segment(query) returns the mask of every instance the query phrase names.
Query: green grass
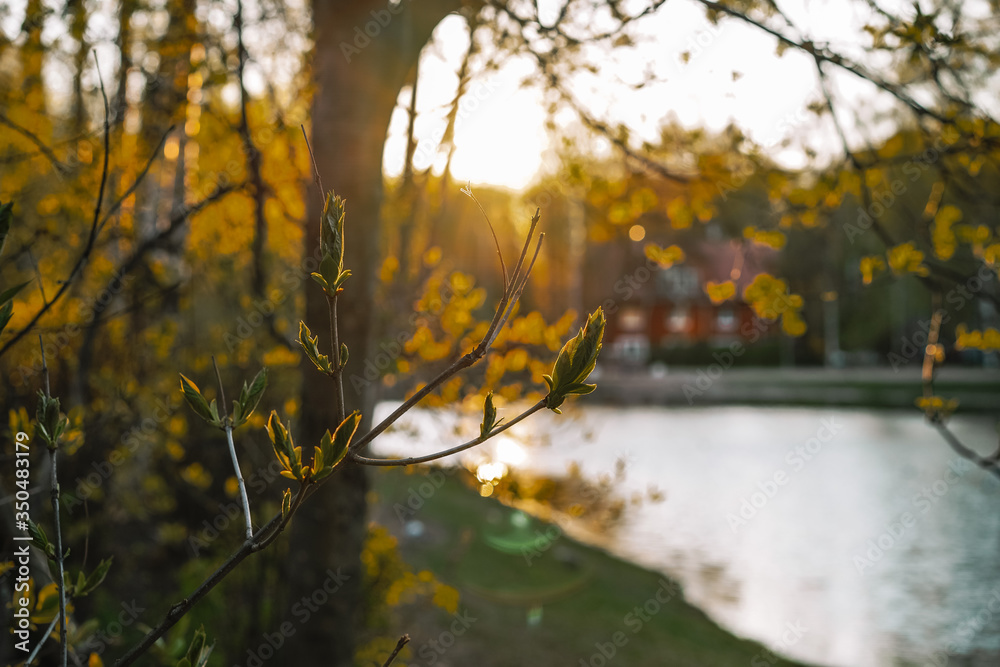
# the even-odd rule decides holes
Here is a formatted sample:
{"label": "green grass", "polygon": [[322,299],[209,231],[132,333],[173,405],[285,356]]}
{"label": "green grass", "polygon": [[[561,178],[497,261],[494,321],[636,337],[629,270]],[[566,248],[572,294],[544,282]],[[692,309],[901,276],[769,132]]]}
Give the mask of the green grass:
{"label": "green grass", "polygon": [[[399,540],[403,558],[416,570],[426,569],[461,592],[459,610],[477,619],[452,645],[445,633],[452,621],[443,611],[428,614],[427,609],[403,611],[398,626],[413,637],[407,665],[480,665],[484,667],[619,665],[623,667],[793,665],[798,663],[763,658],[761,646],[728,634],[699,610],[685,603],[677,585],[661,576],[559,535],[556,528],[532,519],[530,524],[517,526],[510,520],[515,511],[491,499],[481,497],[452,476],[432,493],[425,471],[410,475],[394,470],[375,473],[376,519],[398,535],[403,531],[397,510],[425,495],[423,505],[407,516],[425,524],[423,537]],[[541,621],[532,627],[527,623],[528,609],[542,607]],[[440,651],[430,643],[433,638],[451,646]],[[609,660],[600,654],[600,646],[615,653]],[[522,540],[531,558],[515,546]],[[552,539],[539,539],[547,533]]]}

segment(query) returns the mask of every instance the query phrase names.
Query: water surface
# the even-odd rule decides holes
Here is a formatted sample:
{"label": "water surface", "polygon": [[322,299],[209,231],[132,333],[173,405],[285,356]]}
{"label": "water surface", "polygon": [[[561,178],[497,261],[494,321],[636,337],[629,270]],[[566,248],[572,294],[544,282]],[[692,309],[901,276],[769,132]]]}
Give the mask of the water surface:
{"label": "water surface", "polygon": [[[618,408],[589,406],[562,416],[544,413],[515,427],[515,437],[492,442],[462,455],[473,460],[504,459],[527,470],[559,476],[575,461],[587,475],[609,474],[619,458],[627,463],[620,490],[623,498],[656,487],[667,495],[665,501],[630,507],[614,536],[603,546],[616,555],[679,579],[688,598],[733,633],[754,639],[793,657],[819,665],[862,667],[903,664],[944,665],[943,651],[967,658],[950,664],[1000,664],[1000,482],[954,453],[918,413],[786,408]],[[476,436],[478,419],[419,413],[407,418],[419,435],[415,438],[393,434],[377,443],[377,453],[426,453],[463,435]],[[963,441],[985,453],[997,444],[997,433],[992,419],[959,416],[951,426]],[[528,455],[518,462],[518,445]]]}

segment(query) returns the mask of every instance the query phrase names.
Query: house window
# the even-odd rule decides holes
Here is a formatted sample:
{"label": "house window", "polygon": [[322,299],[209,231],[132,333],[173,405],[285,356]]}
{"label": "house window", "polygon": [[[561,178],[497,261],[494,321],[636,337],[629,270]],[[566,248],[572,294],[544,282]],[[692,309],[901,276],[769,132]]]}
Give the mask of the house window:
{"label": "house window", "polygon": [[722,308],[717,311],[716,316],[716,329],[718,332],[729,333],[736,331],[737,325],[736,313],[730,308]]}
{"label": "house window", "polygon": [[690,306],[676,306],[670,313],[667,319],[667,327],[670,332],[686,332],[690,330],[692,322],[691,310]]}

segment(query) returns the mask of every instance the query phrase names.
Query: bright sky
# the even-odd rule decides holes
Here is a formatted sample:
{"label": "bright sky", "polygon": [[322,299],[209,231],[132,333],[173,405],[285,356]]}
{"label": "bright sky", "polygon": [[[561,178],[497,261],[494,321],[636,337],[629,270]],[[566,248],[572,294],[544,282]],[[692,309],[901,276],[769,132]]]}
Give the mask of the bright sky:
{"label": "bright sky", "polygon": [[[633,49],[619,49],[598,61],[603,73],[578,82],[573,93],[601,120],[626,123],[637,138],[656,140],[660,123],[673,116],[686,126],[720,129],[734,121],[759,143],[774,146],[776,159],[790,168],[806,164],[801,147],[782,149],[776,145],[787,136],[803,140],[825,156],[836,150],[839,144],[828,121],[818,124],[814,115],[805,110],[806,104],[820,98],[815,66],[807,56],[790,50],[780,59],[775,53],[776,41],[753,27],[726,18],[714,27],[705,19],[703,7],[689,0],[672,0],[640,25],[647,40]],[[534,69],[528,60],[511,59],[476,87],[459,116],[452,172],[456,180],[524,189],[543,167],[543,156],[548,146],[542,95],[538,87],[522,88],[518,83]],[[418,88],[417,169],[433,164],[440,173],[446,156],[437,152],[438,140],[444,129],[446,108],[457,87],[457,69],[469,40],[463,20],[453,15],[437,27],[435,47],[425,49]],[[854,54],[865,17],[855,14],[862,4],[837,0],[788,0],[780,4],[797,25],[805,26],[812,37],[829,41],[833,46]],[[409,88],[403,90],[390,129],[385,154],[386,173],[398,176],[403,166]],[[872,97],[873,87],[848,75],[833,78],[838,93],[847,101]],[[649,68],[664,82],[636,91],[615,81],[637,82]],[[888,109],[888,100],[881,96],[875,106]],[[854,121],[846,115],[840,119],[849,127]],[[690,52],[689,62],[682,62],[681,53]]]}
{"label": "bright sky", "polygon": [[[716,27],[707,22],[702,6],[692,0],[672,0],[637,25],[638,45],[590,55],[601,72],[573,80],[572,92],[594,116],[612,126],[624,122],[636,140],[657,140],[659,127],[672,118],[687,126],[719,130],[734,122],[760,144],[771,147],[774,158],[790,168],[805,166],[804,145],[825,157],[839,152],[839,141],[828,118],[818,120],[805,106],[820,97],[814,63],[804,54],[790,49],[779,59],[774,38],[737,20],[724,18]],[[551,154],[542,92],[538,85],[521,86],[536,70],[527,58],[508,58],[495,73],[476,76],[460,106],[452,171],[455,180],[523,189],[541,172],[555,171]],[[456,72],[468,45],[467,29],[461,17],[451,15],[438,26],[433,44],[423,51],[418,99],[416,168],[433,165],[436,173],[442,172],[446,157],[439,145],[445,126],[445,113],[458,85]],[[815,41],[828,43],[839,52],[858,56],[868,10],[865,3],[842,0],[777,0],[785,13]],[[853,128],[876,140],[891,131],[887,121],[877,117],[894,105],[887,95],[851,75],[832,71],[831,78],[837,99],[846,103],[839,119],[856,138]],[[307,43],[254,26],[250,41],[256,53],[270,54],[249,66],[246,83],[252,94],[263,90],[264,78],[280,81],[291,76]],[[410,90],[402,90],[390,127],[384,157],[386,172],[393,177],[402,171]],[[113,44],[116,29],[110,0],[96,0],[103,11],[94,16],[88,32],[108,73],[116,61]],[[9,35],[17,35],[26,0],[0,1],[0,27]],[[231,20],[218,4],[199,4],[199,18],[224,31]],[[906,17],[913,15],[912,0],[881,0],[889,10]],[[308,24],[308,0],[288,2],[289,14]],[[989,12],[988,2],[969,0],[962,7],[966,14]],[[993,88],[981,91],[979,102],[992,108],[1000,104]],[[598,139],[587,146],[600,157],[612,154],[608,143]],[[624,84],[639,82],[648,71],[658,82],[637,91]],[[538,0],[543,17],[565,0]],[[46,69],[53,81],[67,75],[57,63]],[[564,126],[576,123],[575,116],[561,112],[555,119]],[[48,40],[61,38],[59,25],[47,26]],[[635,0],[625,3],[633,13],[650,0]],[[251,26],[256,18],[256,2],[247,2]],[[852,113],[860,108],[866,119],[857,125]],[[62,0],[45,0],[45,4],[58,11]],[[165,12],[152,17],[166,22]],[[793,141],[787,148],[780,145],[787,138]],[[286,40],[281,49],[273,42]]]}

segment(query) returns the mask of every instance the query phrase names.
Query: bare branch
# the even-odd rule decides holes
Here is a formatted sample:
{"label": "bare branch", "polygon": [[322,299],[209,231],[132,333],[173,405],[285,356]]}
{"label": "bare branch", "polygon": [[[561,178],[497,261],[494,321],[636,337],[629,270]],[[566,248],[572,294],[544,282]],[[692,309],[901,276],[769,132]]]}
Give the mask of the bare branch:
{"label": "bare branch", "polygon": [[516,284],[532,237],[540,216],[538,209],[531,221],[530,228],[515,269],[505,289],[490,326],[480,342],[469,352],[457,360],[407,400],[392,413],[360,439],[351,444],[350,451],[359,450],[380,434],[400,417],[447,380],[462,370],[473,365],[485,355],[509,313],[516,297],[520,295],[523,284]]}
{"label": "bare branch", "polygon": [[39,150],[53,165],[59,173],[64,175],[69,172],[69,168],[60,162],[52,150],[39,137],[29,130],[16,123],[5,115],[0,112],[0,123],[4,124],[28,139],[36,146]]}
{"label": "bare branch", "polygon": [[544,398],[511,420],[502,424],[489,433],[451,448],[428,455],[398,459],[379,459],[360,456],[355,452],[350,452],[348,456],[352,461],[361,465],[374,466],[405,466],[429,462],[461,452],[476,446],[499,434],[535,413],[544,408],[546,404]]}
{"label": "bare branch", "polygon": [[384,663],[382,667],[389,667],[402,649],[410,640],[408,633],[401,636],[392,652]]}

